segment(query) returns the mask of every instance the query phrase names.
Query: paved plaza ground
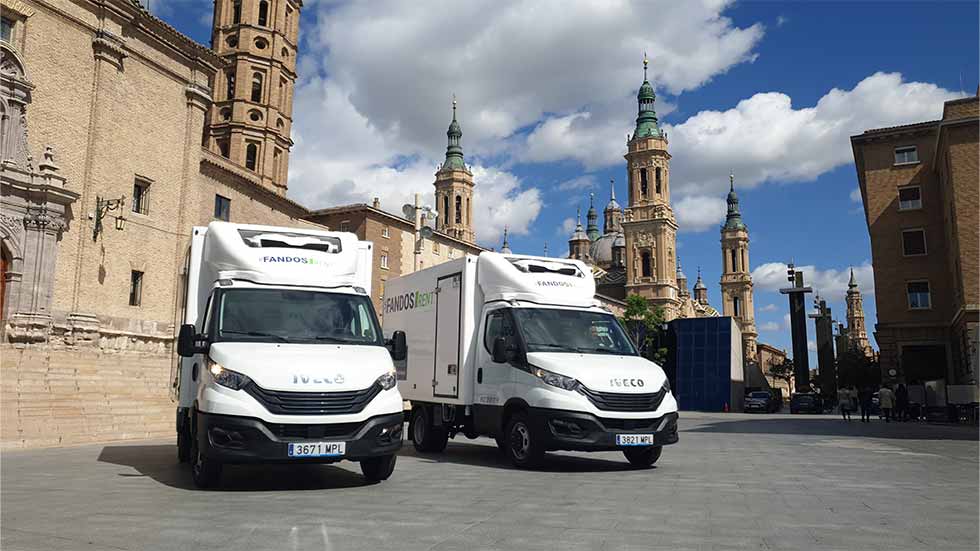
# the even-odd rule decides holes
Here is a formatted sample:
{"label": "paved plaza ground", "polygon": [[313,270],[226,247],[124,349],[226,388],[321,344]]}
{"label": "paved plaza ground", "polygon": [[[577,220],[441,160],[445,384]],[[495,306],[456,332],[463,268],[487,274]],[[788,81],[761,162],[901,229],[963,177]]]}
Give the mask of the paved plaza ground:
{"label": "paved plaza ground", "polygon": [[356,464],[241,467],[227,469],[224,491],[196,491],[186,467],[177,465],[172,442],[147,441],[69,448],[5,452],[2,456],[2,542],[4,551],[37,550],[344,550],[637,549],[706,550],[767,549],[976,551],[978,544],[978,449],[976,428],[918,424],[846,423],[832,416],[755,415],[682,413],[680,443],[667,449],[654,470],[632,470],[619,453],[552,453],[542,471],[515,471],[489,440],[457,438],[442,455],[420,455],[407,443],[389,482],[366,485]]}

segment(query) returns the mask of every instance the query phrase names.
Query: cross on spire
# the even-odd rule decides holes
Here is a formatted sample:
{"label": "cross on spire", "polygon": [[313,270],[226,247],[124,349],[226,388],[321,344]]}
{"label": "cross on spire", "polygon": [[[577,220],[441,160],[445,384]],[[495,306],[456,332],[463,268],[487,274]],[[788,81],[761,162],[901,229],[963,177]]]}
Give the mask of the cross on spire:
{"label": "cross on spire", "polygon": [[647,75],[648,61],[647,53],[645,50],[644,52],[643,64],[644,68],[644,81],[648,80],[647,79]]}

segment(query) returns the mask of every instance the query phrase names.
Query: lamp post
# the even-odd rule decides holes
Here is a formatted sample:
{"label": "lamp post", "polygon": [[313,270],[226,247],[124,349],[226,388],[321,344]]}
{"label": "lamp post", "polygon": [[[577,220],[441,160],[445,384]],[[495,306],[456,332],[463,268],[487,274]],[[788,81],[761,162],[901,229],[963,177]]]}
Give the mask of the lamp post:
{"label": "lamp post", "polygon": [[414,204],[407,204],[403,205],[403,213],[406,218],[413,222],[414,232],[414,254],[413,271],[418,271],[421,267],[421,256],[425,239],[430,239],[435,231],[425,223],[430,220],[435,221],[438,216],[438,212],[428,206],[422,204],[421,194],[416,193],[414,197]]}
{"label": "lamp post", "polygon": [[[123,196],[118,199],[104,199],[97,195],[96,208],[94,214],[93,241],[97,241],[99,235],[103,229],[102,221],[111,211],[120,210],[125,206],[125,197]],[[121,214],[116,216],[115,225],[116,230],[120,231],[124,230],[125,224],[125,219]]]}

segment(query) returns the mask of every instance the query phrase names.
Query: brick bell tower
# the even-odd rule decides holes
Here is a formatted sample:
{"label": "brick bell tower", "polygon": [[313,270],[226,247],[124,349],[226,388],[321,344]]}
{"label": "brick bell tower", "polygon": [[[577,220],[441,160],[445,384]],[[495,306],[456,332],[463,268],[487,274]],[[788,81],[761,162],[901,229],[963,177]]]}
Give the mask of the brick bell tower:
{"label": "brick bell tower", "polygon": [[205,138],[208,149],[227,158],[259,176],[264,186],[278,194],[286,194],[289,152],[293,143],[290,137],[296,68],[298,29],[302,0],[215,0],[211,47],[226,61],[226,67],[217,74],[213,88],[214,102],[209,113]]}
{"label": "brick bell tower", "polygon": [[742,220],[739,208],[739,200],[734,189],[734,178],[733,173],[730,177],[730,191],[727,197],[727,212],[726,221],[721,230],[721,243],[723,260],[722,275],[720,283],[723,303],[723,315],[734,318],[742,331],[744,360],[749,363],[757,360],[757,332],[754,320],[754,295],[748,254],[749,242],[748,229]]}
{"label": "brick bell tower", "polygon": [[454,96],[453,103],[453,118],[447,132],[448,143],[444,162],[436,173],[436,179],[434,183],[438,216],[437,220],[438,230],[448,235],[474,244],[475,240],[472,217],[473,207],[472,203],[474,183],[472,173],[465,163],[460,141],[462,135],[461,128],[456,119],[456,100]]}
{"label": "brick bell tower", "polygon": [[628,141],[628,151],[625,156],[627,162],[629,198],[623,227],[626,243],[627,293],[643,295],[653,304],[663,307],[666,321],[678,317],[680,303],[676,278],[676,233],[678,227],[670,203],[670,157],[666,135],[659,127],[654,105],[656,97],[652,86],[647,79],[648,59],[644,56],[644,80],[638,92],[638,114],[635,131]]}

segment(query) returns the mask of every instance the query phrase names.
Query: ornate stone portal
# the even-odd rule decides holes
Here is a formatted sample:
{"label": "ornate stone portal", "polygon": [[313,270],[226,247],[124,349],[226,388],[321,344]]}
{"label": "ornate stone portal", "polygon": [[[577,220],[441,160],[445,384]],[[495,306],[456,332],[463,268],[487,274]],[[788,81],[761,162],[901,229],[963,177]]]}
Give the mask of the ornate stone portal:
{"label": "ornate stone portal", "polygon": [[71,206],[80,195],[66,188],[66,178],[60,175],[53,148],[46,147],[41,162],[36,164],[28,146],[27,133],[27,112],[33,88],[20,57],[6,45],[1,45],[3,59],[0,69],[0,189],[0,252],[3,256],[3,290],[1,315],[4,322],[1,330],[5,341],[26,343],[46,341],[51,333],[52,320],[50,310],[57,254],[57,244],[72,218]]}

